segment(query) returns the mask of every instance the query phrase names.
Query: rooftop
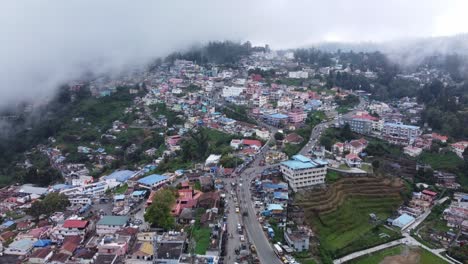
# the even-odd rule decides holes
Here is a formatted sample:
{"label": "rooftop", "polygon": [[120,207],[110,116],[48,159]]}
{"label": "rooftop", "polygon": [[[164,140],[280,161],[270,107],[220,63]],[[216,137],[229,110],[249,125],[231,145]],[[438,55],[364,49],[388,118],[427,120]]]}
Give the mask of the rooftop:
{"label": "rooftop", "polygon": [[128,222],[129,218],[126,216],[111,216],[105,215],[107,216],[103,216],[98,222],[97,225],[119,225],[123,226],[124,225]]}
{"label": "rooftop", "polygon": [[135,174],[135,172],[134,171],[126,170],[119,170],[121,171],[116,171],[111,174],[107,176],[104,176],[104,179],[115,179],[115,180],[120,182],[124,182],[131,178],[131,176]]}
{"label": "rooftop", "polygon": [[152,185],[157,183],[168,179],[168,177],[166,176],[156,174],[152,174],[152,175],[147,176],[138,180],[138,183],[146,185]]}
{"label": "rooftop", "polygon": [[306,169],[313,168],[326,165],[328,164],[327,162],[323,160],[317,159],[312,160],[302,155],[294,155],[291,160],[281,162],[281,164],[291,168],[295,170],[298,169]]}
{"label": "rooftop", "polygon": [[64,228],[85,228],[87,226],[88,222],[89,221],[79,220],[66,220],[63,225]]}

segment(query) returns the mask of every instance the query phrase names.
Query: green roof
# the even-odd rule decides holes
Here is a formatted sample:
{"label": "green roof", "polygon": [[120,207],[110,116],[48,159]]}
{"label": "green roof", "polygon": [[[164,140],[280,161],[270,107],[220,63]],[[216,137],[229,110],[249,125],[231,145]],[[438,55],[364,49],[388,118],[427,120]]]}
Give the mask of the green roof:
{"label": "green roof", "polygon": [[126,216],[104,216],[98,221],[97,225],[111,225],[115,226],[124,225],[128,222],[129,218]]}

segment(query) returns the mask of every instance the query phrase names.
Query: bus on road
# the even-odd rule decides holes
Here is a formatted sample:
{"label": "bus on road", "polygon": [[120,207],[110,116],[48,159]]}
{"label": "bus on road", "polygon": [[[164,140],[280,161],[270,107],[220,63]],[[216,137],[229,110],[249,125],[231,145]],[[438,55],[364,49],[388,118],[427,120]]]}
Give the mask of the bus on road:
{"label": "bus on road", "polygon": [[284,254],[284,253],[280,245],[276,244],[272,245],[274,246],[274,251],[279,258],[281,258]]}

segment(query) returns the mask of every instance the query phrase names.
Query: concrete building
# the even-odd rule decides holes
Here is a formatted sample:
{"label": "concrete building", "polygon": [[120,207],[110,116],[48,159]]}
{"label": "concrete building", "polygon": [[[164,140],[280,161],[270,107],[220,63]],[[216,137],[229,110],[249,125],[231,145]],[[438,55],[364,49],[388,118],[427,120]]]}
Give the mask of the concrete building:
{"label": "concrete building", "polygon": [[309,249],[309,234],[306,232],[299,230],[292,231],[290,228],[286,228],[288,229],[284,232],[284,238],[286,242],[290,247],[295,249],[296,252],[308,251]]}
{"label": "concrete building", "polygon": [[302,189],[306,189],[316,185],[323,184],[325,183],[325,177],[328,163],[326,161],[318,159],[312,160],[302,155],[296,155],[292,157],[292,159],[287,161],[281,162],[280,167],[281,171],[288,182],[291,189],[295,192]]}
{"label": "concrete building", "polygon": [[100,235],[103,234],[112,234],[126,226],[129,220],[129,218],[125,216],[110,216],[106,215],[101,218],[97,223],[96,228],[96,233]]}
{"label": "concrete building", "polygon": [[240,86],[224,86],[223,90],[222,91],[222,96],[225,97],[237,97],[244,92],[245,88],[246,87]]}
{"label": "concrete building", "polygon": [[410,125],[405,125],[401,123],[384,123],[382,131],[382,137],[386,140],[393,144],[402,145],[407,145],[413,143],[416,138],[421,135],[421,131],[419,127]]}

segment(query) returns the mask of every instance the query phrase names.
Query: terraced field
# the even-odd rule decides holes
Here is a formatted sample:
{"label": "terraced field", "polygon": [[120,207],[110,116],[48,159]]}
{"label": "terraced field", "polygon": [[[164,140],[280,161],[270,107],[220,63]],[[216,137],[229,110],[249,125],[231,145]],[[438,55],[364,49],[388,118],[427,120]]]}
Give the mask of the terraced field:
{"label": "terraced field", "polygon": [[380,220],[384,220],[392,214],[402,202],[400,192],[405,190],[403,182],[399,179],[395,179],[391,180],[387,179],[370,177],[344,178],[331,185],[325,190],[308,192],[298,198],[296,204],[305,209],[305,216],[308,222],[318,235],[322,246],[329,251],[334,258],[347,254],[360,249],[387,242],[401,236],[396,232],[388,229],[379,224],[370,221],[369,214],[373,213],[377,215]]}

